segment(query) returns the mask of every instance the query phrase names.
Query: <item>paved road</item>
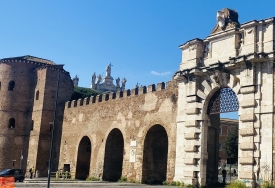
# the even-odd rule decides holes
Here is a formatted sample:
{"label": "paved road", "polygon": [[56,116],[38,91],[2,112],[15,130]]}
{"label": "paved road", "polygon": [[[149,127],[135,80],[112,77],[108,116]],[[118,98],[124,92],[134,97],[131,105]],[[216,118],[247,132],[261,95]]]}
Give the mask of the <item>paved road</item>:
{"label": "paved road", "polygon": [[[154,186],[142,184],[133,183],[121,182],[113,182],[97,181],[73,180],[75,181],[66,180],[68,181],[61,180],[55,181],[57,180],[51,180],[50,187],[67,188],[74,187],[84,187],[82,188],[89,187],[111,187],[115,188],[118,187],[122,188],[139,187],[147,188],[145,187],[152,188],[161,188],[170,187],[172,186],[167,186],[157,185],[159,186],[154,185]],[[47,180],[46,178],[42,178],[32,179],[26,178],[24,182],[16,182],[15,185],[16,188],[19,187],[47,187]]]}
{"label": "paved road", "polygon": [[[76,182],[74,183],[52,183],[51,182],[50,187],[57,188],[58,186],[58,188],[83,187],[83,188],[88,187],[110,187],[114,188],[118,187],[123,188],[137,187],[141,187],[146,188],[146,187],[151,188],[160,188],[171,187],[169,186],[160,186],[162,185],[157,186],[153,186],[141,184],[127,183],[123,183],[99,182],[88,183],[80,182],[76,183]],[[47,182],[41,183],[22,183],[16,182],[15,185],[16,188],[19,187],[47,187]]]}

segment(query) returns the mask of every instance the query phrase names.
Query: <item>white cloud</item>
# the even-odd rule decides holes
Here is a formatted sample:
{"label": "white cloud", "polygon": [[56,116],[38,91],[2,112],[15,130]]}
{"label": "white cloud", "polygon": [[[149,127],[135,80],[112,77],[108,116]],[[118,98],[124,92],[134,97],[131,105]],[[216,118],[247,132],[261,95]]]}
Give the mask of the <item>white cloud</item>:
{"label": "white cloud", "polygon": [[162,72],[160,73],[155,71],[151,71],[151,74],[159,76],[165,76],[170,74],[172,72],[168,71],[166,72]]}

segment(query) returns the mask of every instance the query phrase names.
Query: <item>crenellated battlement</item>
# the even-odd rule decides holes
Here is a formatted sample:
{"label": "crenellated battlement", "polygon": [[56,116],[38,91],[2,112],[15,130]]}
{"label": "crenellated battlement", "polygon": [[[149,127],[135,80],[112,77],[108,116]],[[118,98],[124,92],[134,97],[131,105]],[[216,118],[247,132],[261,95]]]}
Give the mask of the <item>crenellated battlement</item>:
{"label": "crenellated battlement", "polygon": [[100,95],[83,98],[77,100],[67,101],[65,105],[65,108],[70,108],[88,105],[91,104],[105,102],[112,100],[129,97],[132,97],[145,94],[163,90],[167,90],[173,87],[174,87],[173,81],[170,81],[166,82],[166,84],[163,82],[156,84],[158,85],[152,84],[147,87],[146,86],[142,86],[138,88],[133,88],[131,91],[130,89],[122,91],[107,93],[109,94],[100,94]]}

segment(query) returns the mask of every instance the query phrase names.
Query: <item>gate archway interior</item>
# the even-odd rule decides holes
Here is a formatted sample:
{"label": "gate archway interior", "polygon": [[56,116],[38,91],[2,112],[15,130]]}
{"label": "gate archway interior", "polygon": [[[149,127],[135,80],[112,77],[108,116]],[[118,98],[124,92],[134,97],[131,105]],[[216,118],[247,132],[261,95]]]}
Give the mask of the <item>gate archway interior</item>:
{"label": "gate archway interior", "polygon": [[109,134],[106,141],[105,151],[104,162],[103,176],[103,180],[108,181],[117,181],[121,178],[122,172],[123,157],[124,145],[124,141],[123,136],[120,130],[116,128],[109,133]]}
{"label": "gate archway interior", "polygon": [[78,151],[77,159],[76,174],[76,179],[85,179],[88,177],[89,173],[90,166],[91,150],[91,143],[90,139],[86,136],[84,136],[81,140],[79,144]]}
{"label": "gate archway interior", "polygon": [[[207,184],[217,183],[217,181],[222,182],[222,170],[225,169],[229,172],[227,167],[228,165],[230,156],[226,156],[226,155],[223,149],[224,143],[231,131],[238,131],[238,114],[239,104],[237,96],[231,88],[222,88],[216,91],[210,100],[208,106],[207,113],[210,119],[210,126],[208,126],[207,137],[207,151],[208,155],[207,166],[207,171],[206,176]],[[230,162],[236,162],[238,157],[235,159],[230,160]],[[229,117],[225,116],[230,113]],[[226,175],[229,176],[229,173]]]}
{"label": "gate archway interior", "polygon": [[142,183],[151,184],[162,184],[162,182],[166,180],[167,163],[168,151],[168,137],[166,131],[163,126],[159,125],[154,125],[154,126],[150,128],[146,135],[144,143],[142,171]]}

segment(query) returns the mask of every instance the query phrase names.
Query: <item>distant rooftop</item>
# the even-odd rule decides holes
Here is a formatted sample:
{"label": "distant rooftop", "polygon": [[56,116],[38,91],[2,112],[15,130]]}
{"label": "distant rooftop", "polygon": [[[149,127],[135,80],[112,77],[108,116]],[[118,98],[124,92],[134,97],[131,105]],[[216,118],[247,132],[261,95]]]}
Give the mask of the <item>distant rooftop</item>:
{"label": "distant rooftop", "polygon": [[53,61],[37,57],[28,55],[24,55],[26,56],[13,57],[1,59],[2,60],[24,60],[36,62],[48,64],[52,65],[56,65],[55,64]]}

